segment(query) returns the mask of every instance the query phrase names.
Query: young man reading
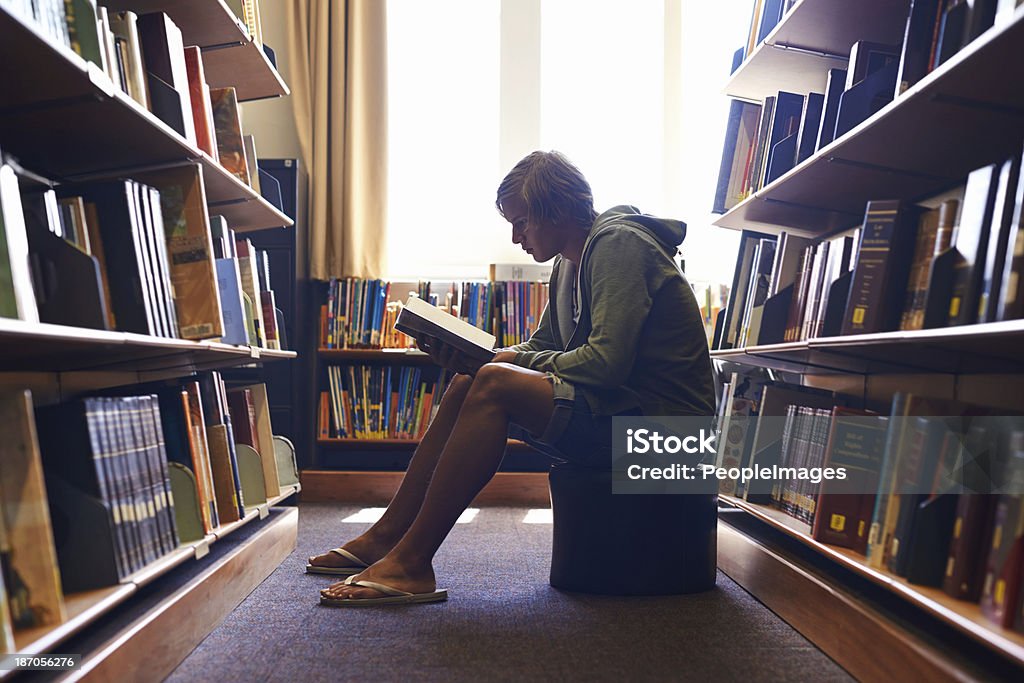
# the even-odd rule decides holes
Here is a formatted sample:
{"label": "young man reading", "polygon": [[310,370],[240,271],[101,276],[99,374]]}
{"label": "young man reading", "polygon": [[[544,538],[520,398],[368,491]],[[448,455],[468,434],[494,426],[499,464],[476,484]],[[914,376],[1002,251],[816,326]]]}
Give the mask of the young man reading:
{"label": "young man reading", "polygon": [[685,235],[685,223],[641,214],[632,207],[619,206],[597,216],[588,182],[564,156],[555,152],[534,152],[519,162],[498,187],[496,207],[512,228],[512,240],[539,262],[555,258],[550,284],[550,301],[531,340],[496,352],[491,362],[479,363],[432,338],[417,339],[436,363],[458,372],[447,389],[437,414],[415,452],[401,486],[383,516],[368,531],[339,548],[309,559],[308,572],[349,576],[321,592],[321,603],[335,607],[444,600],[448,594],[437,589],[431,560],[459,516],[498,469],[510,434],[557,458],[590,467],[611,467],[611,418],[615,415],[713,415],[713,382],[705,334],[696,300],[672,258]]}

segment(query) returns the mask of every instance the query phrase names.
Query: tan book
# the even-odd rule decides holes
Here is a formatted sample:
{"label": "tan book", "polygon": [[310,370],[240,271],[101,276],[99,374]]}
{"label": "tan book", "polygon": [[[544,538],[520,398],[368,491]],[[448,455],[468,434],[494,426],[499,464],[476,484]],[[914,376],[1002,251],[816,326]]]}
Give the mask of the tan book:
{"label": "tan book", "polygon": [[258,346],[267,348],[266,331],[259,285],[255,252],[249,240],[236,240],[237,257],[243,292],[250,302],[252,309],[251,313]]}
{"label": "tan book", "polygon": [[64,226],[64,238],[84,252],[91,255],[91,250],[84,199],[78,196],[61,198],[58,201]]}
{"label": "tan book", "polygon": [[145,64],[143,58],[138,31],[138,15],[130,11],[108,13],[110,28],[113,34],[117,53],[115,57],[120,59],[124,74],[127,94],[148,110],[151,109],[146,79]]}
{"label": "tan book", "polygon": [[258,162],[256,154],[255,140],[253,135],[244,135],[243,138],[247,168],[250,179],[250,185],[257,193],[261,193],[259,177]]}
{"label": "tan book", "polygon": [[5,575],[12,579],[6,587],[14,628],[31,628],[62,623],[66,618],[61,582],[35,425],[31,395],[28,391],[0,392],[0,521],[5,529],[6,544],[2,549]]}
{"label": "tan book", "polygon": [[189,165],[143,175],[140,179],[159,190],[168,262],[180,337],[197,340],[223,336],[223,324],[219,289],[217,284],[212,242],[202,169],[199,165]]}
{"label": "tan book", "polygon": [[267,497],[280,495],[280,487],[274,448],[274,438],[269,407],[269,401],[265,384],[256,384],[246,387],[250,392],[255,417],[256,429],[259,443]]}
{"label": "tan book", "polygon": [[219,162],[223,168],[246,184],[250,184],[241,125],[241,116],[235,89],[229,86],[228,88],[211,88],[210,93],[214,120]]}

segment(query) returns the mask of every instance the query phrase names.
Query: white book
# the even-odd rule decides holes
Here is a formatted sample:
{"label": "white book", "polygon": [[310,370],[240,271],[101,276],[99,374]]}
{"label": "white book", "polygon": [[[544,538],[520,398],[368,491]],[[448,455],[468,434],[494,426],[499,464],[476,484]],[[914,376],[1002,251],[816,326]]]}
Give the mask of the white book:
{"label": "white book", "polygon": [[436,338],[466,354],[472,358],[486,362],[494,357],[496,337],[453,316],[414,295],[407,301],[397,317],[394,328],[413,337],[425,335]]}

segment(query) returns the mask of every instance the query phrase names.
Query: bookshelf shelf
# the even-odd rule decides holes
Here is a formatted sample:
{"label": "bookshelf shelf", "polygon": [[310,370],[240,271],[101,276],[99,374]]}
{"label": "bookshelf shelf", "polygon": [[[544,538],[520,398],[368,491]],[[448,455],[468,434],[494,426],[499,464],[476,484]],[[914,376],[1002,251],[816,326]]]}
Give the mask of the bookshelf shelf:
{"label": "bookshelf shelf", "polygon": [[[345,438],[322,438],[317,440],[317,445],[335,450],[390,450],[402,449],[413,450],[419,445],[419,439],[367,439]],[[508,443],[508,449],[515,451],[528,451],[532,450],[529,445],[521,441],[510,439]]]}
{"label": "bookshelf shelf", "polygon": [[998,373],[1024,370],[1020,350],[1024,342],[1024,319],[965,326],[812,339],[805,341],[751,347],[712,352],[712,358],[762,367],[799,372],[876,374],[891,373],[930,373],[953,374]]}
{"label": "bookshelf shelf", "polygon": [[949,625],[983,645],[993,649],[1019,665],[1024,665],[1024,635],[994,626],[984,618],[978,605],[953,599],[937,589],[912,585],[902,578],[868,566],[863,557],[848,549],[835,547],[815,541],[811,536],[809,526],[789,517],[780,511],[765,506],[752,504],[731,496],[720,495],[720,500],[741,510],[806,545],[838,565],[892,592],[910,604]]}
{"label": "bookshelf shelf", "polygon": [[[196,162],[202,163],[208,203],[214,213],[223,213],[237,233],[289,225],[294,223],[249,187],[222,168],[219,163],[188,143],[181,135],[114,86],[104,73],[72,52],[43,38],[36,29],[0,8],[0,86],[6,97],[0,108],[0,128],[19,131],[17,136],[2,136],[3,147],[35,172],[69,181],[91,179],[178,166]],[[18,68],[24,54],[35,55],[39,71]],[[48,79],[33,78],[37,73],[47,73]]]}
{"label": "bookshelf shelf", "polygon": [[[80,632],[101,617],[125,602],[147,584],[165,575],[173,569],[197,557],[196,546],[205,546],[225,537],[245,524],[266,516],[258,514],[258,508],[247,509],[247,516],[237,522],[219,527],[216,531],[200,541],[181,545],[178,549],[148,566],[119,585],[64,596],[68,619],[61,625],[16,632],[16,644],[20,653],[35,655],[51,652],[61,643]],[[301,490],[297,483],[282,489],[281,495],[268,500],[266,507],[273,507]]]}
{"label": "bookshelf shelf", "polygon": [[755,229],[773,233],[785,229],[807,234],[823,234],[860,223],[866,198],[882,197],[913,201],[951,188],[971,170],[1001,158],[1007,140],[1021,135],[1024,92],[1017,86],[1024,77],[1024,62],[1019,59],[1018,46],[1024,38],[1024,7],[1018,7],[1010,22],[993,27],[869,119],[718,218],[714,225],[734,229]]}
{"label": "bookshelf shelf", "polygon": [[431,364],[430,356],[424,352],[417,349],[345,349],[319,348],[318,353],[319,357],[325,360],[342,362],[343,361],[375,361],[398,362],[418,364]]}
{"label": "bookshelf shelf", "polygon": [[201,366],[205,369],[242,365],[254,362],[297,358],[296,352],[230,345],[206,341],[202,342],[165,338],[122,332],[97,330],[1,318],[0,323],[0,371],[35,371],[58,372],[66,371],[137,370],[150,371],[161,368],[194,367]]}
{"label": "bookshelf shelf", "polygon": [[908,2],[904,0],[865,0],[857,3],[837,2],[830,0],[801,0],[795,4],[774,29],[730,78],[725,87],[725,93],[736,98],[760,101],[780,90],[804,94],[809,91],[824,92],[827,70],[831,68],[845,68],[852,44],[859,40],[893,44],[902,40]]}
{"label": "bookshelf shelf", "polygon": [[211,87],[235,86],[240,101],[286,96],[290,94],[288,87],[260,48],[249,36],[244,24],[222,0],[115,0],[107,5],[112,10],[130,10],[140,14],[163,10],[182,31],[184,44],[202,47],[207,80]]}

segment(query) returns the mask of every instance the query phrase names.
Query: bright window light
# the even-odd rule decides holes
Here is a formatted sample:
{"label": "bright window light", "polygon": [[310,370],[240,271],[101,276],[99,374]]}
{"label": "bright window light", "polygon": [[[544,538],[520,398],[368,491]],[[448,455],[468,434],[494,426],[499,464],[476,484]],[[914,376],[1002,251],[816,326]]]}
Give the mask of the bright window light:
{"label": "bright window light", "polygon": [[[376,523],[382,516],[387,508],[379,507],[361,509],[356,513],[347,517],[342,520],[343,523]],[[479,509],[473,508],[467,508],[460,516],[456,522],[458,524],[467,524],[472,522],[479,513]]]}
{"label": "bright window light", "polygon": [[347,517],[342,520],[343,523],[376,523],[381,517],[387,508],[377,507],[379,508],[365,508],[360,510],[356,513]]}
{"label": "bright window light", "polygon": [[632,0],[433,0],[388,0],[388,94],[389,100],[387,278],[396,281],[485,278],[487,263],[529,260],[509,239],[508,228],[492,206],[497,185],[514,162],[533,149],[557,149],[567,154],[591,180],[598,211],[619,203],[632,203],[647,212],[686,219],[690,227],[683,251],[690,282],[730,281],[738,241],[735,232],[712,227],[712,205],[729,105],[723,92],[734,50],[745,42],[752,0]]}
{"label": "bright window light", "polygon": [[481,510],[474,508],[467,508],[460,516],[457,520],[455,524],[467,524],[472,522],[476,517]]}
{"label": "bright window light", "polygon": [[530,509],[521,522],[525,524],[553,524],[552,511],[549,507],[548,509]]}

